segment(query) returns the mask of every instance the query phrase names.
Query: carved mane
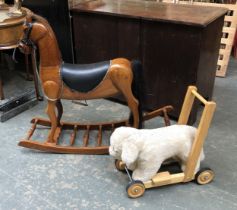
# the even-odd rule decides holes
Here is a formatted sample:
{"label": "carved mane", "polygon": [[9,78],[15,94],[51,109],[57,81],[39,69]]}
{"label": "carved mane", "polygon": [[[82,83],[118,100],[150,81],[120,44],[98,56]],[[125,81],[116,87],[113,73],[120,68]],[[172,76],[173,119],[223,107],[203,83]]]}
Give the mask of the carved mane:
{"label": "carved mane", "polygon": [[54,47],[55,49],[53,50],[57,51],[58,55],[58,59],[61,60],[62,60],[61,56],[61,52],[59,48],[57,39],[54,32],[49,23],[46,19],[41,16],[37,15],[33,13],[29,16],[31,16],[32,20],[41,24],[46,28],[48,32],[48,36],[49,36],[51,40],[50,40],[52,44],[51,43],[50,47]]}

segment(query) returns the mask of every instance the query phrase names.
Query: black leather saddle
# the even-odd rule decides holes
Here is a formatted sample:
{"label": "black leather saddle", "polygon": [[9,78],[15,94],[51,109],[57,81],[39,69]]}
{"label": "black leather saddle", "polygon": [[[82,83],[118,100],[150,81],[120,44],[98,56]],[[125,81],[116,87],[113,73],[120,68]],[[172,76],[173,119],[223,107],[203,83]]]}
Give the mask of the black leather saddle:
{"label": "black leather saddle", "polygon": [[71,89],[75,91],[84,92],[88,92],[98,86],[100,83],[104,78],[110,66],[110,61],[105,61],[96,63],[88,64],[70,64],[66,63],[62,64],[61,71],[61,76],[64,83]]}

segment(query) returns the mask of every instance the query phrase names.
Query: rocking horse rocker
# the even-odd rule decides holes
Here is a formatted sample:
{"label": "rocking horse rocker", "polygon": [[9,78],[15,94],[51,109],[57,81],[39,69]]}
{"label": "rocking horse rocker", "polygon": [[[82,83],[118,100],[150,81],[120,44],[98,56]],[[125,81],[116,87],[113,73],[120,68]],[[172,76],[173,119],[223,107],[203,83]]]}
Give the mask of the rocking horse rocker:
{"label": "rocking horse rocker", "polygon": [[[129,120],[108,123],[86,124],[64,122],[60,121],[63,113],[63,108],[61,103],[61,99],[76,100],[85,100],[111,97],[119,93],[123,94],[131,111],[133,127],[140,128],[143,120],[147,120],[160,115],[164,116],[166,124],[170,123],[166,112],[173,110],[171,106],[167,106],[147,114],[143,116],[140,106],[141,93],[139,95],[139,81],[141,77],[141,64],[138,62],[131,62],[124,58],[117,58],[110,61],[105,61],[92,64],[85,64],[79,65],[63,63],[56,38],[52,29],[45,19],[32,13],[27,19],[24,29],[24,37],[19,44],[21,50],[26,51],[33,50],[37,46],[39,50],[40,58],[40,77],[43,90],[48,103],[46,113],[48,114],[49,120],[38,118],[32,119],[31,123],[33,124],[26,139],[19,142],[20,146],[49,152],[64,153],[99,154],[104,154],[108,153],[108,145],[102,146],[102,130],[113,130],[120,126],[129,125]],[[38,124],[41,125],[51,127],[47,139],[43,143],[31,140],[31,138]],[[60,134],[63,129],[73,129],[70,140],[70,145],[66,146],[61,146],[58,141]],[[88,144],[90,130],[98,130],[97,143],[95,147],[89,147]],[[77,132],[80,129],[85,130],[83,141],[83,146],[74,146]]]}

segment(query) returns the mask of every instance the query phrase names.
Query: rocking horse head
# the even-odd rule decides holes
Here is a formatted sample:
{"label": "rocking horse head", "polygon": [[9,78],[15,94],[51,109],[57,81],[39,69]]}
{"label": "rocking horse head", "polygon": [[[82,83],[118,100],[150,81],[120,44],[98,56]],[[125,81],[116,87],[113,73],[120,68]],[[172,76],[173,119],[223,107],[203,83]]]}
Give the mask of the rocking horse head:
{"label": "rocking horse head", "polygon": [[[49,58],[45,60],[43,57],[41,59],[41,64],[43,64],[43,66],[45,61],[47,61],[46,65],[52,65],[52,64],[57,65],[62,62],[61,59],[61,55],[55,35],[52,29],[47,20],[42,17],[35,14],[30,13],[27,17],[25,22],[23,26],[24,30],[23,38],[20,40],[19,44],[19,48],[22,52],[26,54],[30,54],[32,50],[36,48],[37,45],[41,51],[43,48],[45,52],[42,52],[42,55],[46,55],[46,56],[50,54],[50,59]],[[51,64],[48,64],[47,63],[47,62],[51,61]],[[43,46],[47,43],[49,45],[47,46]],[[50,52],[54,49],[54,53]],[[51,47],[52,49],[49,48]]]}
{"label": "rocking horse head", "polygon": [[50,120],[51,129],[46,143],[56,144],[55,133],[57,128],[61,126],[60,120],[63,112],[61,101],[61,99],[78,100],[85,100],[103,98],[107,98],[120,93],[124,96],[131,111],[132,115],[130,122],[134,127],[141,127],[142,115],[140,107],[141,103],[142,76],[141,69],[142,71],[141,62],[131,62],[124,58],[118,58],[111,60],[90,64],[67,64],[62,62],[61,55],[55,35],[47,20],[37,15],[33,14],[31,18],[28,18],[24,27],[24,36],[20,44],[20,48],[28,53],[37,46],[39,50],[40,64],[40,78],[45,97],[48,101],[48,105],[46,111]]}

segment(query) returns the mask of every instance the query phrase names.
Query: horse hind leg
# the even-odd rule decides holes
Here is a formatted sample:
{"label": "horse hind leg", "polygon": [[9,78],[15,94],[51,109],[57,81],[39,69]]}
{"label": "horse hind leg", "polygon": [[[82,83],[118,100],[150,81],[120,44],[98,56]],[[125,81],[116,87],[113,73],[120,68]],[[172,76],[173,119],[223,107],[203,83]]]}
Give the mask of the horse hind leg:
{"label": "horse hind leg", "polygon": [[[133,117],[133,127],[138,128],[139,128],[139,114],[138,105],[139,105],[138,101],[133,94],[132,89],[133,76],[133,72],[131,62],[126,59],[114,59],[112,63],[112,67],[110,71],[110,77],[114,86],[123,94],[132,113]],[[114,64],[116,67],[112,68]]]}
{"label": "horse hind leg", "polygon": [[[133,76],[132,87],[132,92],[134,96],[138,101],[138,105],[139,123],[139,129],[143,127],[143,121],[142,123],[143,113],[143,103],[142,105],[144,98],[144,88],[145,84],[144,83],[143,70],[142,63],[138,60],[133,60],[132,62],[131,60],[131,65]],[[131,123],[129,124],[132,124],[133,120],[133,116],[131,112],[129,120]]]}
{"label": "horse hind leg", "polygon": [[138,106],[138,102],[136,98],[134,96],[132,92],[131,85],[131,83],[127,82],[120,82],[117,86],[117,87],[123,94],[132,113],[133,117],[133,127],[138,128],[139,126],[139,119]]}
{"label": "horse hind leg", "polygon": [[140,118],[139,120],[138,106],[138,102],[135,97],[134,97],[132,93],[131,88],[130,89],[128,93],[124,93],[125,96],[129,107],[132,113],[133,117],[133,127],[138,128],[139,128],[139,122]]}

